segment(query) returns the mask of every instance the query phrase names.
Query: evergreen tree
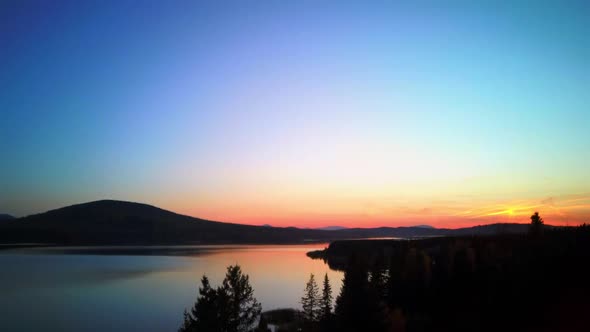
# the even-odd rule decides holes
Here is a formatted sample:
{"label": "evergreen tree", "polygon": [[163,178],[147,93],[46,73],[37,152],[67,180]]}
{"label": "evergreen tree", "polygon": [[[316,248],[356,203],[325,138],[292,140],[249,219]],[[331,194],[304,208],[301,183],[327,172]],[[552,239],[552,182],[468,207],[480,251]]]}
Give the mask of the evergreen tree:
{"label": "evergreen tree", "polygon": [[377,255],[377,256],[370,272],[369,286],[371,291],[377,298],[377,300],[382,300],[386,299],[388,291],[387,288],[387,281],[386,277],[385,260],[382,252]]}
{"label": "evergreen tree", "polygon": [[304,319],[309,322],[314,322],[318,320],[320,313],[320,302],[319,289],[313,274],[311,274],[309,280],[306,285],[304,295],[301,300],[304,315]]}
{"label": "evergreen tree", "polygon": [[195,321],[191,316],[189,312],[185,309],[183,315],[183,323],[179,329],[178,331],[181,332],[188,332],[196,330],[193,327],[195,323]]}
{"label": "evergreen tree", "polygon": [[196,331],[221,331],[221,322],[219,312],[220,304],[218,300],[217,291],[211,288],[207,277],[203,276],[201,280],[201,286],[199,289],[199,295],[196,302],[190,312],[185,310],[183,324],[179,331],[183,332]]}
{"label": "evergreen tree", "polygon": [[268,324],[264,315],[260,315],[260,319],[259,322],[258,327],[256,330],[256,332],[269,332],[271,331],[269,327],[268,328]]}
{"label": "evergreen tree", "polygon": [[344,275],[341,291],[336,300],[336,326],[338,331],[369,331],[378,332],[387,330],[388,320],[389,313],[385,304],[377,301],[375,296],[372,296],[368,278],[368,272],[366,266],[360,262],[355,257],[351,257]]}
{"label": "evergreen tree", "polygon": [[240,267],[236,266],[229,266],[224,280],[222,286],[215,289],[211,288],[207,277],[203,276],[201,280],[202,285],[199,289],[199,295],[195,304],[189,312],[185,310],[183,324],[179,330],[181,332],[190,332],[194,331],[203,332],[246,332],[252,330],[257,319],[261,312],[261,305],[253,296],[253,290],[249,282],[248,276],[242,274]]}
{"label": "evergreen tree", "polygon": [[237,265],[228,267],[225,278],[222,285],[219,289],[221,296],[221,302],[226,302],[227,304],[223,311],[222,315],[226,328],[225,330],[231,332],[243,332],[250,331],[260,315],[261,311],[261,305],[253,295],[253,289],[250,284],[248,275],[242,274],[241,268]]}
{"label": "evergreen tree", "polygon": [[321,307],[320,312],[320,319],[324,320],[328,320],[332,313],[332,303],[333,299],[331,286],[329,280],[327,273],[326,272],[323,283],[322,296],[320,306]]}
{"label": "evergreen tree", "polygon": [[530,231],[533,235],[537,235],[541,233],[544,225],[544,221],[543,220],[540,216],[538,212],[536,212],[529,218],[531,218],[531,222]]}
{"label": "evergreen tree", "polygon": [[357,262],[356,257],[350,257],[344,276],[340,293],[337,298],[335,310],[338,326],[338,330],[345,331],[360,331],[367,329],[368,318],[370,314],[368,311],[368,281],[367,272],[364,266]]}

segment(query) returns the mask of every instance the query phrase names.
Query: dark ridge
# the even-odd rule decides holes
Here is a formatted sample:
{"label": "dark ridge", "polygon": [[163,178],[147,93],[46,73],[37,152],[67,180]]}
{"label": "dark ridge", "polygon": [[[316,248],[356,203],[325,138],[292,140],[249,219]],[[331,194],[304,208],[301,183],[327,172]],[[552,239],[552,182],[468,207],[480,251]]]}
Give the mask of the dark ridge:
{"label": "dark ridge", "polygon": [[413,227],[426,228],[433,229],[434,227],[430,225],[422,224],[424,225],[416,225]]}
{"label": "dark ridge", "polygon": [[330,230],[328,231],[340,230],[347,229],[346,227],[340,226],[328,226],[319,228],[316,229],[323,230]]}
{"label": "dark ridge", "polygon": [[457,229],[442,229],[418,227],[399,227],[361,228],[334,230],[302,229],[291,227],[254,226],[205,220],[175,213],[146,204],[112,200],[101,200],[87,203],[73,205],[21,218],[6,221],[0,224],[0,243],[6,244],[25,243],[41,243],[67,245],[102,245],[115,244],[124,245],[245,243],[282,243],[325,242],[333,240],[388,237],[410,238],[421,237],[461,235],[484,235],[525,233],[528,229],[528,224],[496,224]]}
{"label": "dark ridge", "polygon": [[20,218],[3,224],[0,229],[0,243],[49,243],[70,245],[77,244],[187,244],[212,243],[285,243],[302,242],[309,238],[321,238],[321,234],[304,230],[244,225],[212,221],[178,214],[146,204],[111,200],[102,200],[74,205]]}
{"label": "dark ridge", "polygon": [[11,215],[7,214],[0,214],[0,221],[8,220],[12,220],[16,218],[15,217]]}

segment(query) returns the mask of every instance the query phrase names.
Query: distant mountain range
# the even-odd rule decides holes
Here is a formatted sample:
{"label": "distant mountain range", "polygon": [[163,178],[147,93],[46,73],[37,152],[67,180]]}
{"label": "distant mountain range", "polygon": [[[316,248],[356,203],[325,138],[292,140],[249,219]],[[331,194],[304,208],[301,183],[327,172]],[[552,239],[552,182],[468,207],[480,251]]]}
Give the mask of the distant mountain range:
{"label": "distant mountain range", "polygon": [[433,229],[434,227],[430,225],[417,225],[413,227],[426,228]]}
{"label": "distant mountain range", "polygon": [[[349,229],[349,228],[342,226],[328,226],[324,227],[317,228],[315,229],[322,230],[326,230],[331,231],[340,230]],[[429,225],[417,225],[413,226],[409,226],[409,227],[420,228],[425,228],[434,229],[434,227]]]}
{"label": "distant mountain range", "polygon": [[456,229],[439,229],[424,225],[412,227],[346,228],[334,226],[323,229],[303,229],[291,227],[254,226],[206,220],[178,214],[145,204],[110,200],[101,200],[52,210],[44,213],[3,221],[0,225],[0,243],[47,243],[67,245],[105,245],[109,244],[130,245],[175,244],[251,243],[299,243],[313,241],[326,241],[363,238],[449,236],[458,235],[489,235],[499,233],[525,233],[528,228],[528,224],[495,224]]}
{"label": "distant mountain range", "polygon": [[316,228],[319,230],[326,230],[330,231],[339,230],[347,229],[347,227],[339,226],[325,226],[327,227]]}

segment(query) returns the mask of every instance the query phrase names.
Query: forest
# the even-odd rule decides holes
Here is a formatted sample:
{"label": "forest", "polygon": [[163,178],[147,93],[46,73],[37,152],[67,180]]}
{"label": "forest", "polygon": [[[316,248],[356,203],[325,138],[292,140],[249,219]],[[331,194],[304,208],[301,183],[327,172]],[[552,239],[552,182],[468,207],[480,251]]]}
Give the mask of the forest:
{"label": "forest", "polygon": [[493,236],[445,237],[418,240],[352,241],[332,245],[322,253],[310,253],[312,257],[324,259],[330,266],[344,271],[343,283],[335,299],[327,275],[318,282],[313,274],[306,285],[302,285],[301,308],[283,309],[263,313],[247,277],[238,266],[230,266],[223,284],[214,290],[204,275],[195,306],[187,311],[180,331],[319,331],[370,331],[381,332],[404,331],[585,331],[588,325],[586,314],[590,308],[587,300],[590,293],[587,263],[590,256],[590,227],[586,224],[576,227],[546,228],[540,215],[536,212],[531,218],[528,234],[501,234]]}

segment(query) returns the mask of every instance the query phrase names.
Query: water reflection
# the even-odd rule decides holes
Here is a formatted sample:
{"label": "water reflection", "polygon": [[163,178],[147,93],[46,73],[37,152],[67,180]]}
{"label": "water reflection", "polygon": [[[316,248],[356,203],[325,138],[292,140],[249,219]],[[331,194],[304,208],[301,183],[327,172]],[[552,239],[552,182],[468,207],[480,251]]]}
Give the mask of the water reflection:
{"label": "water reflection", "polygon": [[289,246],[271,245],[149,247],[129,247],[23,248],[0,251],[0,263],[4,267],[0,277],[0,309],[2,313],[0,329],[8,331],[26,331],[38,329],[73,331],[99,331],[103,330],[152,331],[175,330],[180,323],[183,309],[191,305],[195,298],[200,277],[204,274],[208,275],[213,285],[219,285],[229,264],[240,264],[244,272],[249,274],[256,296],[265,310],[287,307],[300,307],[299,300],[310,272],[320,276],[327,272],[336,293],[341,286],[342,272],[331,271],[322,261],[308,259],[306,252],[323,248],[325,244]]}

